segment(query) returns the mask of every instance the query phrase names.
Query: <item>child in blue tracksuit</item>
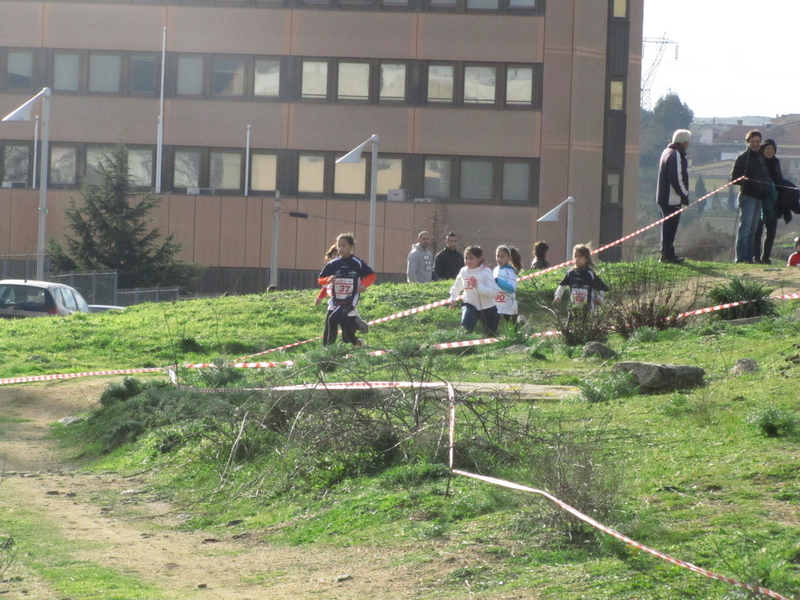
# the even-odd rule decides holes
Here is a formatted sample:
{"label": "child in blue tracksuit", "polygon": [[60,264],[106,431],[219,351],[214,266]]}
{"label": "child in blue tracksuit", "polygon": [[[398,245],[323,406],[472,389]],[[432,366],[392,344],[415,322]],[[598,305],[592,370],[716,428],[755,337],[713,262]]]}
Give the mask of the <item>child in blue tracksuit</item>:
{"label": "child in blue tracksuit", "polygon": [[357,305],[360,294],[375,281],[375,273],[366,263],[353,255],[355,243],[352,234],[340,234],[337,238],[338,257],[327,263],[320,273],[318,283],[322,286],[331,285],[331,296],[323,336],[323,346],[335,343],[339,328],[341,328],[343,341],[360,347],[361,343],[356,337],[356,319],[348,318]]}
{"label": "child in blue tracksuit", "polygon": [[496,250],[496,259],[497,265],[493,272],[497,286],[499,290],[495,298],[498,313],[506,322],[517,323],[518,315],[518,306],[516,298],[517,282],[517,275],[522,270],[521,255],[517,249],[506,245],[501,245]]}

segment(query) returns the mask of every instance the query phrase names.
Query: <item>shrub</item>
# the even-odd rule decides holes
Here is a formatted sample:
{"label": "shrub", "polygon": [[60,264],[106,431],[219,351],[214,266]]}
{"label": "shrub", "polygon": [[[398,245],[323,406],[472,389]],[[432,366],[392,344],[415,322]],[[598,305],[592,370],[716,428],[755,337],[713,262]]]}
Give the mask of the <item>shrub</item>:
{"label": "shrub", "polygon": [[708,291],[707,295],[710,301],[719,305],[737,302],[745,302],[745,304],[720,310],[714,313],[717,318],[724,320],[729,320],[761,316],[775,316],[777,313],[775,301],[767,298],[773,290],[756,281],[751,281],[736,275],[728,276],[726,283],[717,284]]}
{"label": "shrub", "polygon": [[789,412],[773,406],[764,409],[750,415],[747,420],[748,424],[756,427],[760,430],[762,434],[768,437],[780,437],[794,434],[797,430],[800,420],[793,414]]}
{"label": "shrub", "polygon": [[607,402],[611,400],[634,396],[638,394],[638,386],[634,383],[633,376],[629,373],[613,373],[590,379],[583,380],[579,385],[583,399],[590,403]]}

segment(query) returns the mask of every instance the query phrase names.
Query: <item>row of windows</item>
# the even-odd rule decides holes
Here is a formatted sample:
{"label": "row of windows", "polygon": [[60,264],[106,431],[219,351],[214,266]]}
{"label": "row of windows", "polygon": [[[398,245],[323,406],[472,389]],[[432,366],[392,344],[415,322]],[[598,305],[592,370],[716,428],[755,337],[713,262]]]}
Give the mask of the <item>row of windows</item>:
{"label": "row of windows", "polygon": [[[201,148],[166,146],[164,150],[163,187],[179,193],[194,193],[211,190],[215,193],[242,193],[245,188],[245,177],[249,176],[247,188],[255,193],[274,193],[277,189],[288,195],[338,197],[365,197],[370,188],[371,157],[365,155],[359,163],[337,165],[334,160],[345,153],[291,150],[251,151],[249,169],[245,169],[247,157],[242,149]],[[392,190],[403,190],[407,199],[426,198],[450,201],[501,202],[527,204],[538,204],[539,159],[380,154],[377,166],[377,194],[385,196]],[[52,143],[50,147],[49,186],[67,188],[76,187],[84,176],[90,185],[99,183],[98,167],[108,148],[93,145]],[[27,187],[32,175],[32,146],[25,142],[5,142],[1,147],[2,187]],[[135,186],[145,189],[154,188],[155,147],[147,146],[129,146],[128,151],[129,173]]]}
{"label": "row of windows", "polygon": [[531,15],[541,15],[545,13],[545,0],[117,0],[115,2],[129,4],[192,5],[237,7],[309,8],[314,9],[329,9],[383,11],[477,13]]}
{"label": "row of windows", "polygon": [[[504,108],[541,108],[542,63],[475,63],[456,61],[405,61],[374,59],[275,57],[216,54],[168,54],[166,75],[167,85],[166,94],[173,97],[318,101],[322,102],[438,104],[452,106],[477,105]],[[160,93],[161,56],[155,53],[17,49],[7,49],[3,55],[5,91],[32,92],[48,84],[56,93],[139,95],[154,97]]]}

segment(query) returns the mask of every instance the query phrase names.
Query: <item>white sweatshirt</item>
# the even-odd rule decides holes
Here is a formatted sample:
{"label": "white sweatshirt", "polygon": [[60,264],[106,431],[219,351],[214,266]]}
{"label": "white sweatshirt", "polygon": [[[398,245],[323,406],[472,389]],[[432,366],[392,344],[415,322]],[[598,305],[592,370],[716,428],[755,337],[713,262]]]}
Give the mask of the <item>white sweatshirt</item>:
{"label": "white sweatshirt", "polygon": [[496,266],[493,273],[498,287],[498,292],[495,299],[499,314],[504,315],[516,315],[518,312],[518,304],[516,299],[517,279],[517,273],[510,264],[502,266]]}
{"label": "white sweatshirt", "polygon": [[495,299],[498,292],[498,288],[491,268],[484,264],[475,269],[470,269],[466,266],[461,269],[450,291],[451,302],[456,300],[463,289],[463,301],[473,306],[479,310],[482,310],[496,306]]}

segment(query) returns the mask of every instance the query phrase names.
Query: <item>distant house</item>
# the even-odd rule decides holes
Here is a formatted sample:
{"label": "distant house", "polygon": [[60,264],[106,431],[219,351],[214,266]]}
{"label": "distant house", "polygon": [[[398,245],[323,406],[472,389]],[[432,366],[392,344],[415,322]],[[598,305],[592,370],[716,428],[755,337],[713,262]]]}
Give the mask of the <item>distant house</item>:
{"label": "distant house", "polygon": [[[734,160],[725,160],[717,161],[700,165],[693,165],[688,168],[690,191],[695,192],[698,181],[701,177],[708,194],[728,183]],[[708,199],[705,204],[702,210],[706,210],[714,203],[718,202],[723,206],[729,202],[731,192],[729,188],[733,187],[733,193],[738,195],[738,187],[734,186],[730,186]]]}

